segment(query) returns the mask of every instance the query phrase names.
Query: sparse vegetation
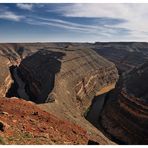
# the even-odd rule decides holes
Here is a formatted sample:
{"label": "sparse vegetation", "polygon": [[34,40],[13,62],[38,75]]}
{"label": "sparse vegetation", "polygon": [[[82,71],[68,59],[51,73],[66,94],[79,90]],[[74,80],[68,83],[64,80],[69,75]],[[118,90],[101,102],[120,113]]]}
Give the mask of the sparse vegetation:
{"label": "sparse vegetation", "polygon": [[3,137],[0,136],[0,144],[4,144],[2,145],[6,144],[3,138]]}

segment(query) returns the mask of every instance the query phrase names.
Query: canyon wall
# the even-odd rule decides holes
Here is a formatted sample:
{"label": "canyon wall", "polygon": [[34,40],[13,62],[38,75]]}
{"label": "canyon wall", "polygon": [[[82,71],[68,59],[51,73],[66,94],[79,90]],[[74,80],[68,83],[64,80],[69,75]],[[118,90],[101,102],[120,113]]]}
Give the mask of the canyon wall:
{"label": "canyon wall", "polygon": [[102,88],[112,84],[115,84],[118,78],[118,73],[116,68],[114,64],[108,61],[91,50],[86,48],[87,49],[76,49],[64,51],[65,50],[41,50],[32,55],[26,58],[20,63],[19,70],[22,77],[26,83],[27,90],[30,95],[32,100],[37,103],[41,103],[48,102],[56,100],[59,101],[75,103],[78,108],[83,111],[89,106],[93,98],[96,94]]}
{"label": "canyon wall", "polygon": [[4,97],[11,86],[11,85],[13,82],[9,68],[10,64],[10,61],[6,58],[2,56],[0,56],[0,96],[3,97]]}
{"label": "canyon wall", "polygon": [[[55,115],[60,118],[67,120],[79,125],[85,129],[89,134],[94,136],[95,138],[99,140],[101,144],[112,143],[105,136],[84,118],[84,114],[90,105],[95,95],[102,92],[106,87],[108,91],[113,88],[118,78],[118,73],[115,65],[97,54],[97,53],[90,49],[86,48],[79,49],[78,47],[69,47],[58,49],[60,48],[49,48],[47,47],[26,58],[20,63],[19,70],[20,75],[26,84],[26,91],[30,97],[31,100],[39,104],[38,106],[42,109]],[[113,86],[109,88],[108,86]]]}
{"label": "canyon wall", "polygon": [[116,64],[117,67],[120,73],[125,72],[132,69],[132,68],[137,67],[137,66],[142,64],[148,60],[148,43],[144,42],[103,42],[105,43],[99,42],[97,42],[90,47],[102,56],[106,58]]}
{"label": "canyon wall", "polygon": [[148,100],[147,95],[148,97],[147,87],[148,89],[148,83],[144,83],[148,81],[148,62],[146,62],[146,63],[140,66],[135,68],[129,72],[124,74],[120,79],[117,84],[116,89],[111,93],[109,95],[108,99],[110,100],[106,105],[103,111],[101,118],[101,123],[106,132],[107,132],[112,136],[120,141],[125,143],[128,144],[148,144],[148,136],[147,138],[148,132],[147,126],[148,120],[148,105],[147,107]]}

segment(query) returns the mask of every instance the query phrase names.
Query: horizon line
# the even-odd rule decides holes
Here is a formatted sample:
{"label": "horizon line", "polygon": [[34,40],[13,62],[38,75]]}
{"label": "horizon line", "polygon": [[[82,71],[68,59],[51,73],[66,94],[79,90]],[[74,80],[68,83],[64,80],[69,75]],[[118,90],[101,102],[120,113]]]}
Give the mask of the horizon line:
{"label": "horizon line", "polygon": [[132,42],[139,43],[148,43],[148,41],[30,41],[32,42],[28,41],[23,41],[25,42],[21,41],[22,42],[19,41],[17,42],[0,42],[0,44],[7,44],[5,43],[9,44],[22,43],[134,43]]}

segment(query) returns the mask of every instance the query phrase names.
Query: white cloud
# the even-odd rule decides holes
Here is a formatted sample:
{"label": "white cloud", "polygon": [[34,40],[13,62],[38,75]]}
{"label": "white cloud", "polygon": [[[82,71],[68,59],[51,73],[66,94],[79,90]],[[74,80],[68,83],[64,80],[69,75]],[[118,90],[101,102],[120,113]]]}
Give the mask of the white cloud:
{"label": "white cloud", "polygon": [[[50,13],[59,13],[59,15],[63,15],[64,20],[60,19],[51,19],[50,15],[49,18],[45,18],[40,15],[39,16],[41,17],[35,17],[36,13],[42,9],[38,10],[37,8],[42,8],[44,13],[49,13],[44,7],[44,5],[38,4],[17,4],[17,5],[20,9],[31,10],[34,8],[35,11],[31,11],[31,14],[28,16],[17,15],[15,12],[9,11],[11,9],[3,9],[5,10],[0,9],[0,19],[4,19],[16,21],[20,21],[21,20],[26,23],[34,25],[39,25],[52,27],[56,27],[64,29],[68,31],[79,32],[78,34],[81,35],[87,36],[92,39],[92,38],[96,40],[113,41],[148,41],[148,4],[122,4],[124,3],[119,4],[115,3],[109,4],[96,3],[98,4],[90,4],[84,3],[86,4],[74,3],[76,4],[58,5],[59,6],[54,8],[53,6],[53,10],[55,11],[50,11]],[[72,19],[66,19],[70,17],[82,17],[91,18],[87,21],[89,22],[93,20],[89,25],[87,23],[81,24],[84,22],[79,23],[79,21],[67,21]],[[99,24],[100,23],[96,21],[98,20],[93,18],[100,18],[104,18],[103,23]],[[119,22],[115,23],[119,18]],[[97,21],[102,21],[101,19],[99,20]]]}
{"label": "white cloud", "polygon": [[33,6],[33,4],[28,4],[18,3],[17,6],[18,8],[26,10],[32,10]]}
{"label": "white cloud", "polygon": [[[110,24],[106,26],[114,27],[114,29],[123,28],[131,31],[127,35],[127,39],[129,39],[148,40],[148,4],[122,4],[124,3],[119,4],[115,3],[109,4],[102,4],[96,3],[98,4],[72,4],[69,6],[64,6],[64,7],[60,9],[60,11],[64,16],[69,17],[87,17],[94,18],[92,17],[103,18],[112,18],[121,19],[125,20],[125,22],[118,24]],[[122,35],[121,33],[119,37],[122,39]]]}
{"label": "white cloud", "polygon": [[23,17],[24,19],[24,16],[18,15],[13,12],[9,11],[0,11],[0,19],[10,20],[15,21],[20,21]]}
{"label": "white cloud", "polygon": [[112,33],[112,35],[117,33],[120,29],[123,29],[121,28],[117,28],[119,29],[115,28],[106,26],[100,26],[93,24],[95,25],[88,25],[84,24],[74,23],[71,22],[58,19],[54,19],[39,17],[32,17],[30,18],[26,18],[25,22],[32,25],[49,26],[56,27],[65,29],[71,31],[78,32],[82,34],[84,34],[96,36],[101,36],[112,37],[111,35]]}

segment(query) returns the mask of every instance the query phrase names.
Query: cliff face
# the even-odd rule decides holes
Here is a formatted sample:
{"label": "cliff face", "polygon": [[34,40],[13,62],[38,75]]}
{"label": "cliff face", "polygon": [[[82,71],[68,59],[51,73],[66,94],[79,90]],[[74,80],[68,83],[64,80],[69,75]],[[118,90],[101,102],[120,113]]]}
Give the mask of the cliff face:
{"label": "cliff face", "polygon": [[123,75],[123,76],[119,81],[115,90],[110,94],[109,99],[112,100],[108,102],[103,112],[101,121],[102,125],[107,132],[117,139],[128,144],[148,144],[148,136],[147,138],[148,132],[147,126],[148,120],[148,105],[147,107],[148,100],[147,96],[148,96],[147,88],[148,88],[147,80],[148,70],[148,63],[146,63],[141,66]]}
{"label": "cliff face", "polygon": [[8,59],[2,56],[0,56],[0,96],[3,97],[7,94],[6,93],[11,86],[11,84],[13,81],[11,77],[11,74],[9,68],[10,63]]}
{"label": "cliff face", "polygon": [[25,57],[29,56],[35,52],[43,47],[43,46],[44,45],[40,44],[35,43],[37,44],[18,43],[20,44],[16,43],[1,43],[0,46],[0,55],[7,58],[8,60],[9,58],[10,63],[13,65],[19,65],[22,59],[27,58]]}
{"label": "cliff face", "polygon": [[68,100],[76,103],[81,110],[86,109],[93,98],[101,88],[106,87],[111,84],[113,84],[117,81],[118,77],[118,73],[116,68],[114,64],[106,60],[102,57],[98,55],[93,51],[89,49],[82,49],[78,50],[77,49],[68,51],[59,50],[55,51],[47,50],[42,50],[23,60],[19,66],[19,70],[23,78],[26,82],[27,86],[26,86],[29,94],[34,102],[40,103],[52,101],[54,100],[59,101],[63,100],[65,103],[67,99]]}

